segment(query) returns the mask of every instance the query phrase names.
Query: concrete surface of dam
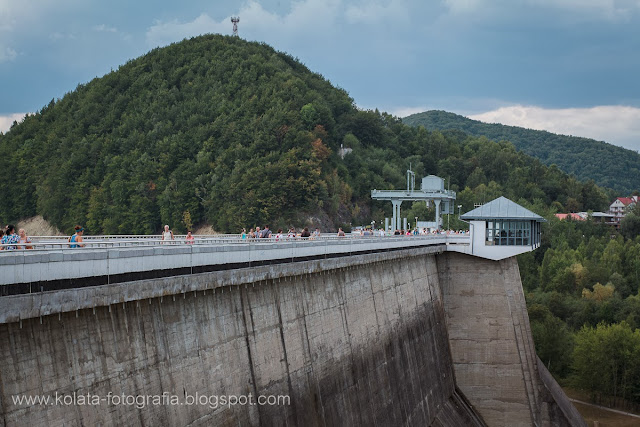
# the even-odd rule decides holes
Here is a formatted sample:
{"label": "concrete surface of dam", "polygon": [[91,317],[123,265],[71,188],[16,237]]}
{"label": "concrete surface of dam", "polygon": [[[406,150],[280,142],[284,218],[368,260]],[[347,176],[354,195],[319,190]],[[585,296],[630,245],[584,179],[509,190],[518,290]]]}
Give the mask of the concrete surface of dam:
{"label": "concrete surface of dam", "polygon": [[[390,426],[409,425],[466,426],[583,425],[572,406],[553,386],[553,379],[541,378],[532,342],[516,260],[490,261],[447,251],[444,245],[431,245],[301,260],[155,278],[0,297],[0,310],[14,315],[4,317],[0,332],[4,344],[0,353],[1,409],[3,425],[367,425]],[[17,396],[66,396],[53,404],[19,404]],[[288,397],[273,404],[250,404],[245,397]],[[223,406],[210,397],[244,396],[246,400]],[[142,405],[126,404],[127,396],[150,396]],[[78,404],[78,396],[111,400],[95,404]],[[209,398],[189,404],[197,396]],[[115,396],[123,396],[116,405]]]}

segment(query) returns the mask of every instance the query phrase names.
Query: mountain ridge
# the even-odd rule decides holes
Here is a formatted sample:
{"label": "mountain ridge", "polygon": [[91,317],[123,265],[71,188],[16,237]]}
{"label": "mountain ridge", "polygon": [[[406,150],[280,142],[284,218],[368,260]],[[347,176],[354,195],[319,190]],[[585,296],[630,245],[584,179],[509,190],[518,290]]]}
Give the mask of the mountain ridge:
{"label": "mountain ridge", "polygon": [[[510,143],[495,143],[456,131],[430,132],[403,124],[400,119],[384,112],[357,109],[350,95],[290,56],[267,45],[222,35],[206,35],[183,40],[133,59],[107,75],[80,85],[61,99],[54,100],[0,136],[0,149],[5,155],[5,167],[0,169],[0,178],[6,203],[0,204],[0,219],[10,222],[39,215],[64,232],[82,223],[90,234],[151,234],[168,224],[177,232],[207,224],[222,233],[269,224],[272,229],[320,225],[325,230],[377,222],[391,216],[391,204],[371,200],[370,189],[405,189],[405,171],[411,166],[417,176],[437,175],[447,179],[447,186],[458,193],[458,202],[468,211],[476,204],[503,195],[540,213],[553,209],[601,209],[608,204],[608,194],[590,182],[581,182],[518,151]],[[431,216],[423,202],[404,209],[408,218]],[[341,146],[353,149],[343,159],[339,154]]]}
{"label": "mountain ridge", "polygon": [[506,140],[514,144],[517,149],[538,159],[548,166],[555,164],[562,170],[583,180],[593,179],[599,185],[612,188],[624,196],[640,189],[640,153],[602,141],[581,137],[557,134],[550,132],[494,123],[486,123],[441,110],[431,110],[420,113],[413,114],[402,119],[404,123],[414,126],[423,126],[430,130],[441,130],[457,129],[477,137],[483,136],[496,141]]}

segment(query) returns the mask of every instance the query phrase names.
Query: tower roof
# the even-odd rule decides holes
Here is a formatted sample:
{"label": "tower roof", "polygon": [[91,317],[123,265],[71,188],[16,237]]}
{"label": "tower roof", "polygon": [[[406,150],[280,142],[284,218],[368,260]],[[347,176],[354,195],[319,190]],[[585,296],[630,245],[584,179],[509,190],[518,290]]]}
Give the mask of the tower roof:
{"label": "tower roof", "polygon": [[540,222],[547,222],[544,218],[510,200],[504,197],[500,197],[496,199],[462,215],[460,218],[464,220],[494,220],[498,219],[517,220],[534,220]]}

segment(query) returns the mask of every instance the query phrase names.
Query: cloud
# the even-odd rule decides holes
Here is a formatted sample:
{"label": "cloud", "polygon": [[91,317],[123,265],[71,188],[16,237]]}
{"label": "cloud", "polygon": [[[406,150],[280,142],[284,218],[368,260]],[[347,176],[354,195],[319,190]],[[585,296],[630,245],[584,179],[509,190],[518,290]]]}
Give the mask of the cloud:
{"label": "cloud", "polygon": [[58,0],[54,2],[47,0],[32,0],[28,1],[0,0],[0,31],[10,31],[19,30],[26,33],[33,30],[32,25],[36,25],[51,18],[52,12],[72,9],[83,5],[83,0]]}
{"label": "cloud", "polygon": [[640,11],[640,2],[636,0],[534,0],[529,0],[525,3],[533,4],[537,6],[547,7],[551,9],[563,9],[572,12],[583,12],[609,19],[626,19],[631,13]]}
{"label": "cloud", "polygon": [[15,27],[16,21],[14,14],[12,10],[10,0],[0,0],[0,31],[10,31]]}
{"label": "cloud", "polygon": [[[307,0],[293,3],[290,13],[282,17],[282,22],[293,31],[298,32],[302,30],[310,31],[321,31],[333,28],[337,18],[343,11],[342,0]],[[322,25],[318,26],[319,22]]]}
{"label": "cloud", "polygon": [[[12,0],[0,0],[0,63],[16,60],[19,54],[33,54],[33,41],[48,36],[50,40],[56,40],[66,36],[51,27],[58,28],[64,26],[59,23],[58,15],[68,16],[68,9],[73,10],[82,0],[61,0],[54,2],[47,0],[31,0],[27,2],[20,2]],[[9,47],[7,43],[11,43],[13,47]]]}
{"label": "cloud", "polygon": [[9,47],[4,47],[0,46],[0,63],[12,61],[16,58],[17,54],[17,52],[13,49]]}
{"label": "cloud", "polygon": [[427,111],[430,108],[426,107],[397,107],[395,108],[390,108],[387,112],[397,117],[403,118],[411,115]]}
{"label": "cloud", "polygon": [[451,12],[460,13],[473,12],[480,9],[485,9],[494,7],[505,8],[520,8],[524,7],[535,8],[562,9],[576,12],[585,11],[592,12],[596,11],[601,13],[604,12],[611,16],[629,13],[640,10],[640,3],[636,0],[514,0],[498,2],[494,0],[444,0],[445,5]]}
{"label": "cloud", "polygon": [[[387,27],[390,23],[402,22],[410,16],[409,7],[405,4],[406,0],[392,0],[388,3],[381,2],[350,4],[345,0],[304,0],[292,2],[288,12],[280,14],[269,11],[256,1],[250,1],[241,6],[233,16],[240,16],[239,30],[240,36],[246,39],[264,41],[282,48],[287,48],[289,43],[298,45],[306,43],[310,40],[321,40],[326,44],[327,37],[333,38],[347,31],[346,24],[378,24],[383,21]],[[232,26],[230,22],[230,15],[220,20],[216,20],[206,13],[202,13],[192,21],[183,22],[176,20],[164,22],[158,21],[148,29],[146,36],[147,44],[151,47],[177,42],[185,38],[211,33],[231,34]]]}
{"label": "cloud", "polygon": [[[311,69],[318,72],[338,86],[358,92],[357,83],[368,86],[381,83],[380,75],[395,71],[401,64],[415,60],[417,53],[406,44],[402,37],[409,29],[405,21],[410,16],[408,3],[416,0],[374,0],[370,2],[363,0],[306,0],[294,1],[276,10],[261,2],[250,0],[239,5],[237,10],[226,10],[229,15],[223,18],[203,12],[193,20],[156,21],[146,32],[146,43],[149,48],[166,45],[187,38],[209,33],[230,35],[232,31],[231,16],[240,16],[238,28],[240,37],[246,40],[263,42],[298,59]],[[380,52],[384,52],[384,60],[379,64]]]}
{"label": "cloud", "polygon": [[347,21],[351,24],[357,23],[374,24],[384,23],[385,25],[389,25],[390,21],[399,21],[408,20],[410,16],[409,9],[403,0],[392,0],[386,4],[369,2],[357,6],[351,5],[346,8],[345,14]]}
{"label": "cloud", "polygon": [[444,0],[444,4],[449,8],[452,13],[467,13],[472,12],[480,8],[482,4],[482,0]]}
{"label": "cloud", "polygon": [[0,132],[5,133],[9,131],[14,121],[21,122],[27,113],[14,113],[12,114],[4,115],[0,115]]}
{"label": "cloud", "polygon": [[483,113],[467,116],[472,119],[488,123],[500,123],[506,125],[516,126],[539,130],[544,130],[554,133],[585,137],[603,141],[637,151],[640,150],[640,108],[625,106],[599,106],[587,108],[546,109],[541,107],[516,105],[501,108]]}
{"label": "cloud", "polygon": [[[176,20],[168,22],[163,22],[157,21],[154,25],[150,27],[146,34],[147,44],[154,47],[160,46],[179,41],[185,38],[208,33],[218,33],[223,31],[222,22],[217,22],[206,14],[203,13],[192,21],[183,23]],[[226,29],[230,28],[230,25],[226,25]]]}
{"label": "cloud", "polygon": [[107,32],[116,33],[119,31],[114,27],[110,27],[104,24],[100,24],[93,27],[93,30],[97,32]]}
{"label": "cloud", "polygon": [[230,33],[231,24],[227,24],[228,19],[220,22],[216,21],[204,12],[192,21],[188,22],[180,22],[176,20],[165,22],[158,21],[148,29],[146,36],[147,44],[154,47],[168,44],[179,41],[185,38],[211,33]]}
{"label": "cloud", "polygon": [[483,0],[443,0],[443,4],[449,12],[448,16],[456,20],[465,20],[480,22],[484,24],[502,22],[512,25],[516,22],[528,23],[532,20],[538,20],[542,26],[547,26],[552,22],[561,22],[567,25],[574,25],[579,22],[600,22],[607,23],[629,22],[636,16],[640,15],[640,2],[636,0],[511,0],[507,1]]}
{"label": "cloud", "polygon": [[74,34],[68,33],[52,32],[54,33],[49,34],[49,39],[53,41],[63,40],[67,39],[69,40],[73,40],[77,38]]}

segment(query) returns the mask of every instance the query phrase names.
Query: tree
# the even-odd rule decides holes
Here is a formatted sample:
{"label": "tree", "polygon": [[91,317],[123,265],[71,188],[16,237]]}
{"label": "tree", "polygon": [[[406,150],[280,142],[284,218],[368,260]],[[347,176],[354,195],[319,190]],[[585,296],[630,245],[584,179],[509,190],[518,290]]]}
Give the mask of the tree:
{"label": "tree", "polygon": [[471,174],[467,180],[466,185],[472,188],[475,188],[481,184],[485,184],[487,183],[487,179],[482,169],[482,168],[477,167]]}
{"label": "tree", "polygon": [[429,209],[424,201],[415,201],[411,204],[410,208],[403,212],[402,211],[402,216],[407,218],[412,225],[415,221],[415,217],[417,217],[419,221],[434,221],[435,215],[435,209]]}
{"label": "tree", "polygon": [[356,150],[360,148],[360,142],[357,137],[355,137],[352,133],[348,133],[344,136],[343,140],[343,144],[344,148],[350,148],[354,150]]}
{"label": "tree", "polygon": [[570,212],[573,213],[580,211],[582,206],[580,204],[575,198],[569,197],[571,198],[568,198],[565,204],[565,208]]}
{"label": "tree", "polygon": [[561,377],[565,377],[568,373],[571,362],[571,354],[573,347],[573,335],[562,320],[554,316],[543,307],[542,315],[539,315],[531,320],[531,329],[538,356],[552,373]]}
{"label": "tree", "polygon": [[313,104],[310,103],[305,105],[301,108],[300,115],[303,122],[308,129],[312,129],[318,122],[319,116]]}
{"label": "tree", "polygon": [[[390,216],[391,205],[370,200],[371,189],[405,188],[404,172],[411,162],[417,174],[436,174],[448,180],[465,212],[502,194],[530,207],[546,209],[553,202],[597,200],[602,190],[593,184],[580,182],[553,166],[549,167],[519,151],[502,136],[497,143],[486,137],[474,137],[458,129],[439,132],[404,125],[396,116],[374,110],[358,110],[346,91],[333,87],[331,83],[291,57],[262,44],[216,35],[204,35],[152,51],[50,103],[0,137],[0,147],[10,168],[0,169],[0,183],[13,195],[12,203],[0,204],[0,217],[10,221],[39,214],[64,230],[78,223],[87,224],[92,233],[153,233],[166,223],[181,230],[184,212],[189,210],[192,224],[206,223],[225,233],[259,223],[279,221],[285,226],[298,225],[308,217],[322,217],[328,227],[359,220],[370,223],[372,213]],[[567,226],[558,233],[570,232],[569,246],[574,250],[585,231]],[[354,151],[343,159],[337,155],[341,143]],[[609,281],[611,272],[602,267],[601,284]],[[581,259],[570,263],[580,262],[591,275],[592,269]]]}
{"label": "tree", "polygon": [[640,330],[632,331],[629,325],[624,321],[618,324],[607,325],[602,323],[595,328],[585,326],[576,334],[573,356],[573,368],[575,372],[573,379],[574,385],[587,390],[591,393],[592,400],[597,401],[612,395],[614,401],[619,397],[623,399],[630,398],[636,402],[640,401],[640,395],[635,394],[639,387],[636,381],[640,376],[639,367],[637,357],[640,353]]}
{"label": "tree", "polygon": [[183,212],[182,218],[182,222],[184,225],[187,231],[191,230],[193,226],[191,215],[188,209]]}
{"label": "tree", "polygon": [[593,292],[587,289],[583,289],[582,294],[583,298],[584,298],[600,302],[605,301],[612,297],[615,290],[615,288],[612,283],[608,283],[604,286],[597,282],[593,287]]}
{"label": "tree", "polygon": [[627,214],[621,221],[620,224],[620,233],[628,239],[633,239],[638,236],[640,236],[640,215],[634,214],[636,212]]}

